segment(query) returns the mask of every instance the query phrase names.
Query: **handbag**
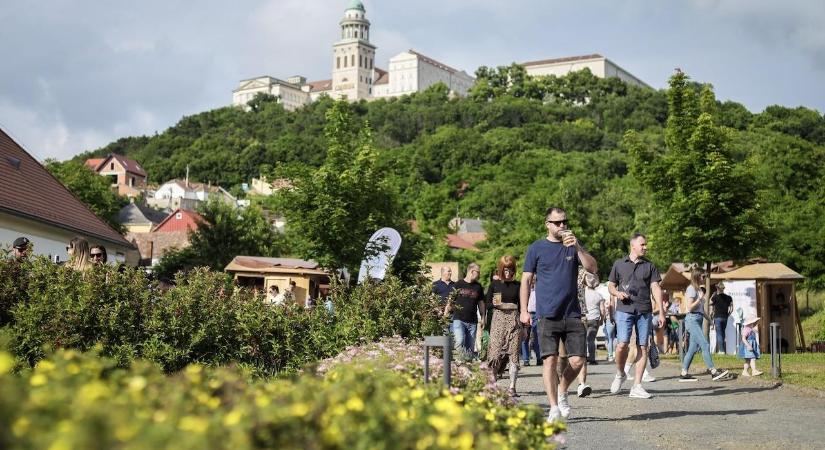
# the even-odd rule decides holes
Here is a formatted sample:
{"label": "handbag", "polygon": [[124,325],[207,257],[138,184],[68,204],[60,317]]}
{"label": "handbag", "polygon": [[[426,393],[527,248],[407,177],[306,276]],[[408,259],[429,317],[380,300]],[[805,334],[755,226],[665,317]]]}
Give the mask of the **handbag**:
{"label": "handbag", "polygon": [[649,365],[651,369],[657,368],[660,364],[659,350],[656,344],[653,336],[651,335],[649,339],[648,352]]}

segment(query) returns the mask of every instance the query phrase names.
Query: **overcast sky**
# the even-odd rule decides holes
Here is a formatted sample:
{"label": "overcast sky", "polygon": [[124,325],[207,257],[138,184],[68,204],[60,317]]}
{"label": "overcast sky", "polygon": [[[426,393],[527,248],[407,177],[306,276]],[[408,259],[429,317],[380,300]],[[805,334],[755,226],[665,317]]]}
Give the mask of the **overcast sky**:
{"label": "overcast sky", "polygon": [[[285,78],[299,73],[311,80],[330,78],[332,44],[338,37],[338,22],[350,0],[265,0],[213,1],[148,0],[138,1],[2,0],[0,8],[0,126],[38,158],[66,158],[104,145],[122,136],[159,133],[176,123],[180,117],[231,103],[231,92],[241,79],[264,75]],[[389,57],[410,48],[472,74],[477,67],[599,52],[656,88],[663,88],[676,66],[696,80],[714,84],[718,98],[738,101],[757,113],[772,104],[807,106],[825,113],[825,3],[821,0],[605,0],[601,1],[523,0],[366,0],[367,17],[372,23],[371,42],[379,47],[375,66],[386,68]]]}

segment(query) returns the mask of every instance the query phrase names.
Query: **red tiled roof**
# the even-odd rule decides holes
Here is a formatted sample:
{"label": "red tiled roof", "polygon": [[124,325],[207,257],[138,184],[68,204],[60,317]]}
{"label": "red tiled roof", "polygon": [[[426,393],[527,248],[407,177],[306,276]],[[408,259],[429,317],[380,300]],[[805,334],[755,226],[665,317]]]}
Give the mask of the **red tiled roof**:
{"label": "red tiled roof", "polygon": [[463,239],[455,234],[448,234],[444,237],[448,247],[452,248],[470,250],[475,251],[479,251],[479,249],[469,242]]}
{"label": "red tiled roof", "polygon": [[551,59],[532,61],[521,63],[518,65],[524,66],[528,66],[548,64],[560,63],[594,59],[600,59],[605,58],[599,54],[591,54],[589,55],[583,55],[567,57]]}
{"label": "red tiled roof", "polygon": [[106,158],[90,158],[92,159],[87,159],[84,164],[87,167],[94,171],[96,171],[99,166],[105,159]]}
{"label": "red tiled roof", "polygon": [[328,91],[332,89],[332,80],[330,79],[325,80],[311,81],[307,83],[310,87],[310,92]]}
{"label": "red tiled roof", "polygon": [[98,217],[82,202],[78,199],[6,133],[0,128],[0,211],[34,220],[118,245],[131,247],[130,243],[115,230]]}
{"label": "red tiled roof", "polygon": [[[123,166],[127,172],[132,173],[138,175],[142,177],[147,177],[147,174],[144,170],[139,163],[133,160],[117,154],[110,154],[109,156],[101,161],[95,169],[95,171],[99,171],[109,160],[113,158],[119,162]],[[87,160],[86,164],[88,165],[91,160]]]}
{"label": "red tiled roof", "polygon": [[380,85],[387,84],[389,83],[389,74],[387,71],[377,68],[375,68],[376,75],[376,79],[374,83],[372,84],[376,85]]}
{"label": "red tiled roof", "polygon": [[[182,209],[178,209],[171,213],[151,231],[155,232],[192,231],[196,231],[199,225],[203,220],[202,216],[195,212]],[[181,214],[181,218],[177,218],[177,214]]]}
{"label": "red tiled roof", "polygon": [[171,250],[176,249],[180,250],[189,246],[190,244],[188,231],[173,231],[169,232],[130,233],[125,236],[138,248],[141,260],[150,260],[153,258],[160,258]]}

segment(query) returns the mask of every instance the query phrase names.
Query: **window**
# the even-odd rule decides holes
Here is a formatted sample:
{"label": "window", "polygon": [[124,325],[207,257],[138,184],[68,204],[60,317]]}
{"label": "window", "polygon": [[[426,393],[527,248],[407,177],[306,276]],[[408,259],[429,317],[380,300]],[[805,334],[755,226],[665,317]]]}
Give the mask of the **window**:
{"label": "window", "polygon": [[336,56],[336,68],[339,69],[340,69],[341,65],[341,59],[339,55],[337,58]]}
{"label": "window", "polygon": [[175,218],[179,220],[182,219],[182,213],[176,213],[176,214]]}
{"label": "window", "polygon": [[358,32],[356,29],[354,32],[354,38],[357,39],[358,39]]}
{"label": "window", "polygon": [[112,163],[114,162],[110,163],[110,170],[114,170],[114,163]]}
{"label": "window", "polygon": [[345,69],[348,65],[348,59],[345,54],[344,59],[344,67]]}
{"label": "window", "polygon": [[363,56],[359,54],[359,67],[364,67]]}
{"label": "window", "polygon": [[355,66],[355,55],[353,55],[355,54],[351,55],[351,64],[354,68]]}
{"label": "window", "polygon": [[130,184],[130,186],[134,187],[135,183],[135,177],[131,177]]}

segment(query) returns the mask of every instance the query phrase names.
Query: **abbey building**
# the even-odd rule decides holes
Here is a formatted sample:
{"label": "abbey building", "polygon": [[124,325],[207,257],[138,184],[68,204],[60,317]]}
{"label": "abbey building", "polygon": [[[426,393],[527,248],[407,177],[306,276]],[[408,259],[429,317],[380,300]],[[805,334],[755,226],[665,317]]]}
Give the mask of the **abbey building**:
{"label": "abbey building", "polygon": [[388,70],[383,70],[375,66],[376,47],[370,40],[370,26],[363,3],[359,0],[351,0],[340,23],[340,40],[333,44],[331,79],[310,81],[301,76],[294,76],[283,80],[268,76],[242,80],[233,92],[233,105],[239,106],[244,105],[259,93],[265,93],[277,96],[287,110],[292,110],[314,101],[320,96],[325,94],[335,99],[345,98],[353,100],[395,97],[422,91],[439,82],[443,82],[456,95],[466,95],[475,79],[462,70],[457,70],[413,50],[400,53],[389,60]]}

